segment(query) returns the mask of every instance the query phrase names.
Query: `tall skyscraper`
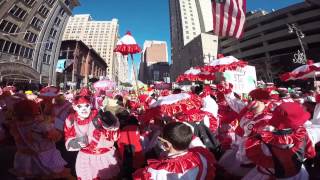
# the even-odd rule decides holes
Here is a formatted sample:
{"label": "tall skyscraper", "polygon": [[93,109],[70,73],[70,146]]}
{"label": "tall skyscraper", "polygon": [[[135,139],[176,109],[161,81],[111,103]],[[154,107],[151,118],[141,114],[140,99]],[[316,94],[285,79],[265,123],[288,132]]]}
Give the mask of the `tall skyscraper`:
{"label": "tall skyscraper", "polygon": [[218,46],[217,36],[210,33],[213,29],[213,21],[211,0],[169,0],[170,16],[171,47],[171,59],[172,63],[170,76],[173,81],[175,78],[189,68],[196,65],[200,65],[206,63],[211,59],[216,57]]}
{"label": "tall skyscraper", "polygon": [[115,60],[116,64],[115,69],[117,72],[117,77],[116,77],[118,82],[121,83],[129,82],[128,77],[129,79],[128,75],[129,71],[128,60],[128,56],[123,56],[122,54],[118,53],[116,53],[116,62]]}
{"label": "tall skyscraper", "polygon": [[117,76],[117,72],[113,66],[116,64],[116,55],[113,51],[117,42],[118,36],[119,26],[117,18],[110,21],[94,21],[89,14],[82,14],[80,15],[76,15],[70,18],[67,25],[66,30],[63,37],[64,40],[80,40],[95,49],[100,54],[102,58],[104,58],[108,66],[107,73],[109,78],[115,80]]}
{"label": "tall skyscraper", "polygon": [[0,81],[9,82],[25,82],[49,84],[55,84],[56,73],[55,71],[60,49],[62,36],[64,30],[68,19],[71,14],[74,7],[79,6],[79,0],[37,0],[5,1],[1,0],[0,5]]}
{"label": "tall skyscraper", "polygon": [[163,81],[163,77],[168,77],[169,75],[169,67],[168,60],[167,43],[164,41],[145,41],[144,44],[140,62],[139,75],[138,79],[145,83],[151,83],[155,81]]}
{"label": "tall skyscraper", "polygon": [[142,56],[142,61],[144,61],[146,62],[148,66],[155,63],[164,62],[168,63],[168,59],[167,44],[165,41],[145,41],[143,47]]}
{"label": "tall skyscraper", "polygon": [[170,20],[171,36],[172,56],[177,51],[181,49],[188,43],[196,37],[202,33],[207,32],[213,30],[212,15],[212,11],[211,0],[169,0],[170,12]]}

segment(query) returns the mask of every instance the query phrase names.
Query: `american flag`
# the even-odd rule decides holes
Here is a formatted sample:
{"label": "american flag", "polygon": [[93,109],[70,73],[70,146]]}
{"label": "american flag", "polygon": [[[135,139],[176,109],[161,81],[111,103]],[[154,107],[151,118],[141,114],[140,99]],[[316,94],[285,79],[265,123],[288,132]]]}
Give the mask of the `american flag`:
{"label": "american flag", "polygon": [[244,24],[245,23],[246,5],[246,0],[212,0],[213,22],[214,31],[216,35],[221,36],[229,36],[239,38],[242,36]]}

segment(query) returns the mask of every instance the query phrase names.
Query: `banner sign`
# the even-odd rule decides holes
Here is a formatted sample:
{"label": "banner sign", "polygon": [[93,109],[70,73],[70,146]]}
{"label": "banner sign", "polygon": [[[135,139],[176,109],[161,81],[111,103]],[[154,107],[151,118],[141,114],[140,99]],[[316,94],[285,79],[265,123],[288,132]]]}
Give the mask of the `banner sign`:
{"label": "banner sign", "polygon": [[[239,94],[248,94],[250,91],[255,89],[256,87],[257,79],[256,74],[256,70],[254,66],[246,66],[242,68],[238,68],[237,70],[231,71],[226,71],[223,73],[223,77],[227,80],[226,81],[233,84],[233,91]],[[216,76],[219,77],[219,76],[220,75]]]}
{"label": "banner sign", "polygon": [[162,82],[164,83],[156,83],[154,84],[154,88],[160,90],[168,89],[172,89],[172,84],[170,83],[166,83]]}
{"label": "banner sign", "polygon": [[63,73],[63,72],[65,68],[66,63],[66,59],[59,59],[57,63],[56,70],[56,72]]}

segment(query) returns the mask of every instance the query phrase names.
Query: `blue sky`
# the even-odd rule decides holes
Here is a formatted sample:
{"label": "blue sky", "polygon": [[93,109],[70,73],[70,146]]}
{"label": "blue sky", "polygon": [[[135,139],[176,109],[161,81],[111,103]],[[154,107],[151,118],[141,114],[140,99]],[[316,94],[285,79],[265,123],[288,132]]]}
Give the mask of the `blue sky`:
{"label": "blue sky", "polygon": [[[138,43],[142,48],[144,40],[159,40],[166,41],[168,45],[168,49],[170,52],[170,35],[169,12],[168,0],[80,0],[81,6],[74,9],[74,14],[90,14],[96,20],[110,20],[115,17],[119,20],[120,28],[120,33],[121,37],[127,30],[130,30]],[[304,0],[247,0],[247,9],[250,10],[262,9],[270,11],[272,9],[279,9],[295,3],[301,2]],[[136,64],[140,58],[139,56],[135,56]]]}

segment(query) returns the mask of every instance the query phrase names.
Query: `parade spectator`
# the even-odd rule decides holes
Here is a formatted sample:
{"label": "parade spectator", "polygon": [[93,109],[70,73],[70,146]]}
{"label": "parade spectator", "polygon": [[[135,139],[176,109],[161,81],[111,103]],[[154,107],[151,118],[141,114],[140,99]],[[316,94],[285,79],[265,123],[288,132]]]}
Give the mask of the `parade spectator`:
{"label": "parade spectator", "polygon": [[91,95],[92,93],[87,89],[83,89],[74,101],[73,105],[75,112],[69,115],[66,121],[64,129],[65,135],[65,146],[68,151],[79,151],[77,157],[75,166],[78,179],[84,180],[101,179],[106,179],[117,178],[119,171],[119,164],[114,144],[118,139],[118,134],[119,122],[110,112],[105,114],[102,110],[100,114],[97,109],[92,109]]}
{"label": "parade spectator", "polygon": [[215,175],[215,159],[213,155],[207,150],[201,147],[199,147],[188,149],[193,136],[192,131],[190,127],[182,123],[178,122],[173,122],[168,124],[164,127],[162,132],[162,136],[158,138],[159,141],[167,155],[166,156],[156,160],[149,160],[148,164],[145,168],[137,170],[133,175],[134,179],[148,180],[151,179],[214,179]]}
{"label": "parade spectator", "polygon": [[11,173],[18,177],[39,179],[44,178],[66,178],[70,177],[70,173],[65,168],[66,163],[59,152],[56,148],[55,143],[59,138],[59,133],[55,129],[52,124],[38,117],[40,116],[39,106],[34,101],[28,100],[22,100],[15,105],[14,119],[10,123],[10,133],[14,138],[17,149],[14,160],[14,166],[11,170]]}

